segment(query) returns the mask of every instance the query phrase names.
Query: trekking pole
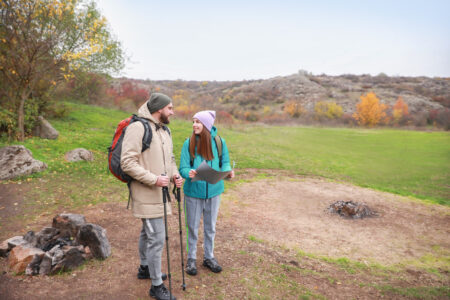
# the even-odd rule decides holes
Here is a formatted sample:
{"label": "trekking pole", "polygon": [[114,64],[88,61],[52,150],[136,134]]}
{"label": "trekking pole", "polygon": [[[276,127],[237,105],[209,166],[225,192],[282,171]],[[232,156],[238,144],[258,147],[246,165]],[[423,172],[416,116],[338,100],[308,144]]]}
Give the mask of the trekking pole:
{"label": "trekking pole", "polygon": [[180,194],[180,188],[177,187],[176,190],[176,195],[175,192],[175,186],[173,190],[173,191],[176,197],[178,203],[179,223],[180,242],[181,256],[182,276],[182,289],[184,290],[186,289],[184,269],[184,263],[183,244],[182,232],[181,217],[181,213]]}
{"label": "trekking pole", "polygon": [[164,209],[165,229],[166,240],[167,258],[168,271],[169,287],[170,299],[172,299],[172,287],[171,280],[170,265],[169,246],[168,230],[167,219],[167,212],[166,203],[169,197],[170,197],[167,185],[166,187],[162,187],[163,197]]}

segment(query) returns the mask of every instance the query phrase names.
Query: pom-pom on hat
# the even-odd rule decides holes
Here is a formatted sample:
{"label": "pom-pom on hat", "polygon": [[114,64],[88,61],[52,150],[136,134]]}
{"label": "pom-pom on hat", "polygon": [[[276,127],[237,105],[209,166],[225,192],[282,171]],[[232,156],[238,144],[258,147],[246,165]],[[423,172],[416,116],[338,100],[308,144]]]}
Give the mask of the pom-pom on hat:
{"label": "pom-pom on hat", "polygon": [[214,111],[202,111],[198,112],[192,117],[199,120],[209,132],[210,132],[214,123],[216,115],[216,112]]}

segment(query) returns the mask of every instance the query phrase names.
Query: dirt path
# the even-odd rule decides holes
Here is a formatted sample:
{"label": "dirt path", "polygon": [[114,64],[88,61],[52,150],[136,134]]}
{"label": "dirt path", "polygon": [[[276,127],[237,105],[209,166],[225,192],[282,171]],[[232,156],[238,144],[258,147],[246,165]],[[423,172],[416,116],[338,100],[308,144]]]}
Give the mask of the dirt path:
{"label": "dirt path", "polygon": [[[181,264],[179,250],[178,215],[171,216],[169,222],[171,259],[174,293],[178,299],[267,299],[276,297],[282,299],[316,298],[345,299],[412,298],[409,294],[403,295],[382,287],[390,286],[402,288],[421,287],[449,287],[450,283],[448,265],[436,275],[411,266],[398,273],[385,270],[358,269],[349,271],[348,267],[311,256],[298,254],[304,252],[333,258],[346,257],[363,262],[377,262],[388,264],[418,259],[426,254],[437,252],[448,257],[450,246],[449,234],[450,222],[450,208],[441,206],[419,204],[391,194],[378,192],[349,185],[308,178],[284,178],[283,180],[265,179],[239,185],[224,195],[218,221],[215,253],[225,270],[220,274],[212,274],[200,266],[198,276],[186,278],[187,291],[181,291]],[[73,272],[49,277],[39,277],[15,276],[6,269],[6,259],[0,259],[0,299],[147,299],[150,281],[135,279],[138,264],[137,241],[141,223],[125,210],[126,203],[117,203],[106,203],[69,212],[84,214],[88,222],[96,223],[105,228],[112,247],[112,256],[104,261],[91,261]],[[348,220],[325,212],[328,205],[337,200],[351,200],[366,203],[379,213],[379,217],[360,220]],[[50,224],[52,216],[45,216],[28,225],[34,231]],[[26,233],[10,232],[10,236]],[[202,254],[199,246],[199,260]],[[166,260],[163,256],[164,268]]]}

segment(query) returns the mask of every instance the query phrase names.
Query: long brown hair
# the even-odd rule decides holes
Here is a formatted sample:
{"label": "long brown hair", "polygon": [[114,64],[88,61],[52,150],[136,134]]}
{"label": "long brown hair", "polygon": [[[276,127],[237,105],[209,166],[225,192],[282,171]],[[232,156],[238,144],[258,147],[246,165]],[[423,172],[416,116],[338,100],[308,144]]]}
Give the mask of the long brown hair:
{"label": "long brown hair", "polygon": [[195,149],[197,145],[197,153],[201,155],[204,159],[208,160],[212,160],[214,157],[212,151],[211,139],[211,135],[209,131],[204,128],[203,129],[198,136],[193,132],[193,133],[190,139],[189,147],[189,151],[192,157],[195,157]]}

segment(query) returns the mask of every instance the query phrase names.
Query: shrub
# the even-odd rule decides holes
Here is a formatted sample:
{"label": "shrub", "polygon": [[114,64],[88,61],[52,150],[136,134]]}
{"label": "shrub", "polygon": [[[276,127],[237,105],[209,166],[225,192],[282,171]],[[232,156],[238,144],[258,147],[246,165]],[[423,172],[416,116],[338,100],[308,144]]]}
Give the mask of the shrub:
{"label": "shrub", "polygon": [[398,124],[403,123],[401,122],[405,120],[409,113],[408,110],[408,105],[404,102],[402,97],[400,95],[393,107],[392,111],[392,115],[394,124]]}
{"label": "shrub", "polygon": [[302,114],[305,112],[305,111],[300,103],[296,101],[292,100],[285,102],[285,104],[283,110],[286,113],[290,116],[296,118],[297,118]]}
{"label": "shrub", "polygon": [[375,93],[369,92],[370,93],[360,96],[361,102],[357,104],[357,111],[352,115],[358,123],[360,125],[372,127],[387,119],[386,111],[387,107],[385,104],[380,103]]}
{"label": "shrub", "polygon": [[320,101],[316,103],[314,108],[315,114],[314,118],[317,120],[321,120],[326,118],[329,119],[334,119],[339,118],[343,115],[343,110],[341,106],[338,105],[334,102],[330,102]]}

